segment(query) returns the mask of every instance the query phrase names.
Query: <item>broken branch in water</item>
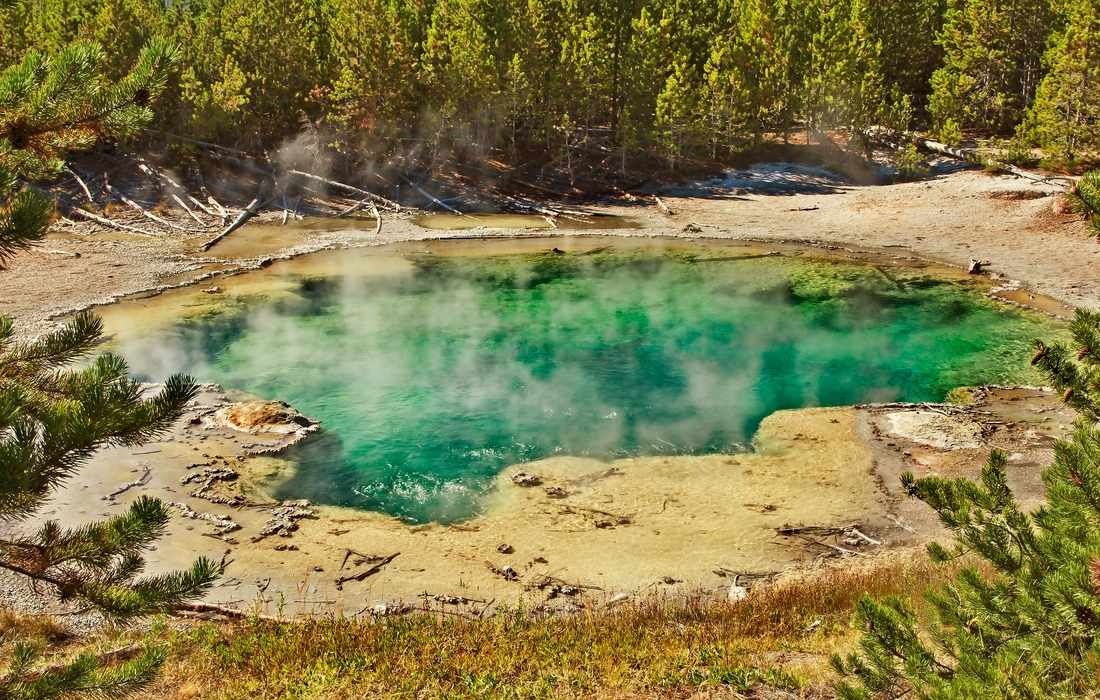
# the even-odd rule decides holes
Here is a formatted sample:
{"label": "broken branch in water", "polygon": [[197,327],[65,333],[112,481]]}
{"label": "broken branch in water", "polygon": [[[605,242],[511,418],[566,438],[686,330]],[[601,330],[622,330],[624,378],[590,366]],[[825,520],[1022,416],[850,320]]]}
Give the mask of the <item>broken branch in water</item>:
{"label": "broken branch in water", "polygon": [[267,178],[261,184],[259,191],[256,196],[232,224],[223,232],[200,247],[200,251],[206,251],[245,223],[251,218],[264,206],[274,200],[276,195],[266,200],[261,205],[261,200],[264,196],[271,180]]}
{"label": "broken branch in water", "polygon": [[463,216],[468,216],[438,199],[424,190],[418,185],[410,180],[402,174],[398,173],[399,177],[404,181],[413,187],[419,192],[433,202],[442,207],[456,214]]}

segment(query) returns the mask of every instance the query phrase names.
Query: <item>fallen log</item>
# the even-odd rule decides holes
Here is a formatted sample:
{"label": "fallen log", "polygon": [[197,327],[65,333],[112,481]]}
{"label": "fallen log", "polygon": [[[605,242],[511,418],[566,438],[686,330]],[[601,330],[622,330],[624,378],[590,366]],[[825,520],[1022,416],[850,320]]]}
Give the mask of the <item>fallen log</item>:
{"label": "fallen log", "polygon": [[265,179],[261,184],[260,189],[256,196],[234,222],[227,227],[223,232],[200,247],[200,251],[206,251],[245,223],[251,218],[264,206],[275,199],[276,195],[265,201],[261,204],[262,199],[266,193],[269,185],[270,179]]}
{"label": "fallen log", "polygon": [[162,180],[167,183],[171,189],[176,190],[172,194],[173,198],[198,221],[201,225],[206,226],[204,222],[195,215],[191,209],[177,194],[181,194],[194,205],[204,212],[213,217],[219,217],[219,215],[212,211],[205,205],[193,196],[178,182],[168,174],[162,171],[158,173],[144,163],[139,162],[138,166],[154,184],[160,186]]}
{"label": "fallen log", "polygon": [[337,214],[335,218],[341,218],[351,214],[371,202],[371,198],[367,197],[349,207]]}
{"label": "fallen log", "polygon": [[[1041,183],[1048,183],[1056,180],[1068,183],[1075,182],[1077,178],[1066,176],[1044,176],[1029,172],[1011,164],[989,159],[989,163],[997,168],[1022,178]],[[978,162],[978,155],[974,152],[951,147],[941,143],[925,139],[922,144],[926,149],[973,163]]]}
{"label": "fallen log", "polygon": [[132,232],[151,237],[158,237],[157,235],[125,224],[121,224],[112,220],[90,213],[78,207],[72,206],[69,209],[69,213],[83,217],[114,229]]}
{"label": "fallen log", "polygon": [[147,218],[173,229],[184,231],[188,230],[165,220],[149,212],[132,200],[128,198],[119,191],[107,184],[107,190],[117,197],[121,201],[137,211]]}
{"label": "fallen log", "polygon": [[659,209],[661,213],[667,216],[673,216],[673,212],[658,196],[654,195],[654,200]]}
{"label": "fallen log", "polygon": [[423,195],[433,202],[446,209],[454,213],[463,216],[467,215],[457,210],[438,199],[424,190],[418,185],[414,183],[402,174],[398,173],[399,177],[418,191]]}
{"label": "fallen log", "polygon": [[222,146],[212,143],[197,140],[168,133],[167,136],[174,139],[185,142],[231,153],[248,156],[247,152]]}
{"label": "fallen log", "polygon": [[199,186],[200,192],[214,208],[218,210],[218,214],[221,218],[223,225],[228,218],[229,213],[210,193],[205,186],[201,171],[201,168],[196,167],[195,172]]}
{"label": "fallen log", "polygon": [[205,229],[208,228],[207,224],[203,221],[197,215],[179,196],[172,192],[171,196],[197,223]]}
{"label": "fallen log", "polygon": [[[298,177],[373,199],[375,202],[398,209],[397,204],[381,196],[359,188],[303,171],[292,169],[282,170],[284,174]],[[214,159],[223,161],[261,175],[272,178],[276,177],[276,170],[267,169],[242,159],[218,154],[210,154]]]}
{"label": "fallen log", "polygon": [[185,611],[197,613],[212,613],[235,619],[255,618],[261,620],[277,622],[292,622],[292,620],[256,613],[252,613],[210,603],[182,603],[173,607],[178,611]]}
{"label": "fallen log", "polygon": [[352,575],[335,579],[335,584],[337,591],[341,590],[344,583],[351,581],[362,581],[380,571],[386,565],[398,556],[400,552],[383,558],[368,569]]}
{"label": "fallen log", "polygon": [[76,258],[80,258],[81,254],[77,252],[74,252],[57,249],[48,249],[32,245],[32,246],[26,249],[29,252],[52,255],[61,255]]}

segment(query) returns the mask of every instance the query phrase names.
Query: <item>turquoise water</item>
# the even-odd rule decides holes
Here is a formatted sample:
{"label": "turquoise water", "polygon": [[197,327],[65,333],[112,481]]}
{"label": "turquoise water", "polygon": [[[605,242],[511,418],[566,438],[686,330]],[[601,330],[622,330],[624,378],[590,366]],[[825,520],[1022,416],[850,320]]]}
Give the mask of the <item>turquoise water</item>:
{"label": "turquoise water", "polygon": [[163,362],[150,376],[173,370],[289,403],[324,425],[325,431],[289,451],[299,468],[275,495],[382,511],[414,521],[453,521],[474,515],[492,478],[508,465],[560,454],[612,458],[635,455],[744,451],[763,417],[780,409],[898,400],[941,400],[956,386],[1035,381],[1027,365],[1032,339],[1062,334],[1062,324],[985,298],[976,284],[939,279],[916,270],[770,256],[737,259],[673,249],[661,250],[475,257],[422,256],[402,275],[382,279],[349,275],[295,279],[290,293],[248,299],[189,320],[120,349],[140,374],[151,349]]}

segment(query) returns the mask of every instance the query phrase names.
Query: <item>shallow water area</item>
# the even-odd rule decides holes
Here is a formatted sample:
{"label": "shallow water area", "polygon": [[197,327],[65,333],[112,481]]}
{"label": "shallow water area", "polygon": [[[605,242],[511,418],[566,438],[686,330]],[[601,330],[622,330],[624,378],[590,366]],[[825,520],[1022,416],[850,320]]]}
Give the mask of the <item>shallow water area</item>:
{"label": "shallow water area", "polygon": [[413,223],[423,228],[438,230],[517,229],[554,229],[580,231],[624,229],[641,229],[641,223],[631,218],[612,215],[600,215],[589,217],[561,217],[552,220],[548,217],[535,215],[469,213],[471,214],[431,214],[421,215],[413,218]]}
{"label": "shallow water area", "polygon": [[[112,341],[139,375],[156,380],[178,370],[270,399],[284,400],[323,424],[325,431],[283,454],[290,467],[265,487],[269,495],[379,511],[414,521],[457,521],[496,510],[499,475],[510,466],[567,456],[596,462],[745,453],[764,417],[783,409],[895,400],[940,400],[956,385],[1026,382],[1030,339],[1064,332],[1057,321],[985,298],[989,284],[945,269],[908,267],[886,259],[852,262],[794,246],[779,249],[748,243],[559,237],[486,241],[434,241],[309,255],[259,271],[209,284],[103,308]],[[744,503],[764,503],[770,498],[746,481]]]}

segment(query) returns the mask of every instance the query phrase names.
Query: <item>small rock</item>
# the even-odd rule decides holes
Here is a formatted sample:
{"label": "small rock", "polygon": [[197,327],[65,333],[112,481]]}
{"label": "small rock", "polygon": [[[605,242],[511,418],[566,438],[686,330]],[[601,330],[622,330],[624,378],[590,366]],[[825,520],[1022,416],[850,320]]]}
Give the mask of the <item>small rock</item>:
{"label": "small rock", "polygon": [[215,286],[210,288],[202,290],[204,293],[213,294],[217,294],[222,292],[222,290],[219,286]]}
{"label": "small rock", "polygon": [[547,497],[556,499],[565,498],[569,495],[563,488],[554,486],[552,487],[546,487],[544,490],[547,496]]}
{"label": "small rock", "polygon": [[517,473],[512,475],[511,480],[515,485],[523,487],[539,486],[542,482],[540,477],[522,472]]}
{"label": "small rock", "polygon": [[323,572],[324,568],[320,566],[314,566],[312,570],[316,572]]}
{"label": "small rock", "polygon": [[298,546],[290,544],[278,544],[274,546],[274,551],[298,551]]}
{"label": "small rock", "polygon": [[579,590],[575,587],[570,585],[563,585],[559,591],[564,595],[572,596],[577,594]]}
{"label": "small rock", "polygon": [[664,576],[659,579],[661,583],[668,585],[672,585],[682,582],[670,576]]}
{"label": "small rock", "polygon": [[502,543],[497,547],[497,551],[503,554],[510,554],[514,552],[514,550],[512,546],[506,543]]}
{"label": "small rock", "polygon": [[594,526],[598,529],[605,529],[610,528],[614,525],[610,520],[598,520],[594,522]]}
{"label": "small rock", "polygon": [[546,564],[549,562],[544,557],[538,556],[540,557],[535,557],[533,561],[537,563]]}

